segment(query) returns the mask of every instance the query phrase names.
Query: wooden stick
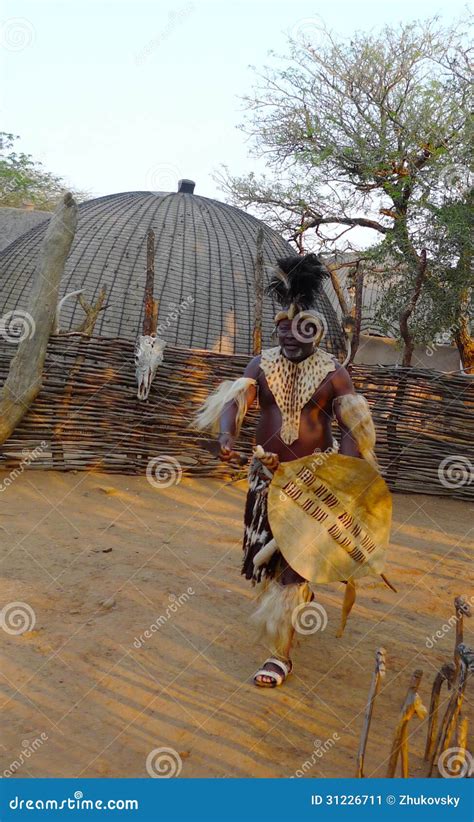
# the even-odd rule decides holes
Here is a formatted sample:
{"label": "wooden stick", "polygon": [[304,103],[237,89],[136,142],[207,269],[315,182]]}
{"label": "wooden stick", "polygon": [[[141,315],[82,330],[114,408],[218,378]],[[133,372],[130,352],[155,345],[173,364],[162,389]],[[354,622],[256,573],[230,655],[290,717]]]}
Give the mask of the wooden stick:
{"label": "wooden stick", "polygon": [[261,227],[257,231],[255,270],[254,275],[255,292],[254,313],[253,346],[253,355],[260,354],[262,347],[262,313],[263,301],[264,279],[264,262],[263,251],[264,235],[263,228]]}
{"label": "wooden stick", "polygon": [[157,326],[155,322],[155,317],[157,321],[157,310],[154,305],[154,284],[155,244],[155,235],[152,229],[149,229],[147,233],[147,265],[144,303],[143,336],[155,335]]}
{"label": "wooden stick", "polygon": [[433,747],[438,726],[438,714],[440,695],[442,685],[445,681],[449,690],[452,686],[455,678],[455,667],[454,663],[449,663],[442,666],[434,680],[432,688],[429,712],[429,719],[426,743],[424,757],[425,761],[428,761],[433,751]]}
{"label": "wooden stick", "polygon": [[456,724],[461,711],[468,674],[468,665],[464,657],[466,653],[472,653],[468,647],[461,644],[459,648],[460,664],[459,673],[450,699],[437,736],[436,743],[434,747],[429,766],[427,777],[431,777],[433,772],[434,766],[439,759],[442,753],[449,747]]}
{"label": "wooden stick", "polygon": [[466,760],[466,756],[468,733],[468,717],[460,717],[457,729],[456,738],[456,759],[453,771],[453,776],[457,777],[463,773]]}
{"label": "wooden stick", "polygon": [[102,286],[95,304],[90,304],[86,301],[81,293],[79,293],[77,298],[86,315],[86,317],[76,330],[86,336],[92,336],[92,335],[99,313],[103,310],[106,293],[106,287]]}
{"label": "wooden stick", "polygon": [[363,778],[364,774],[363,770],[364,766],[365,755],[374,706],[375,700],[380,688],[381,682],[384,677],[386,672],[385,658],[386,650],[381,646],[375,653],[375,668],[372,677],[365,713],[357,757],[357,763],[356,778]]}
{"label": "wooden stick", "polygon": [[400,742],[401,773],[401,778],[408,778],[409,774],[408,744],[408,723],[405,723],[401,729]]}
{"label": "wooden stick", "polygon": [[454,601],[455,612],[456,616],[456,632],[454,652],[454,658],[456,673],[456,678],[458,674],[460,666],[460,660],[458,648],[463,642],[464,636],[464,617],[471,617],[472,613],[472,609],[464,596],[457,596]]}
{"label": "wooden stick", "polygon": [[405,700],[401,710],[395,731],[387,772],[387,778],[393,778],[395,775],[398,758],[401,752],[402,758],[402,775],[408,764],[408,755],[407,726],[410,719],[415,715],[421,720],[426,717],[427,711],[421,700],[417,691],[423,675],[422,669],[417,669],[413,673]]}

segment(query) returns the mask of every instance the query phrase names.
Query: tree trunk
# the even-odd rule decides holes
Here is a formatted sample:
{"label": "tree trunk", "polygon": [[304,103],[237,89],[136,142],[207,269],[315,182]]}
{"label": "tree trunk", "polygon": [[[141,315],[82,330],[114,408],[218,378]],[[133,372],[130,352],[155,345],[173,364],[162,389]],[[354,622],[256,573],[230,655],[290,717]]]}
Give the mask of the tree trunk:
{"label": "tree trunk", "polygon": [[359,263],[357,263],[355,273],[355,292],[354,329],[351,344],[351,349],[350,362],[353,362],[359,346],[360,339],[362,315],[363,301],[363,295],[364,273],[362,269],[359,269]]}
{"label": "tree trunk", "polygon": [[413,338],[410,332],[408,322],[415,308],[421,293],[422,286],[426,277],[427,261],[426,249],[423,249],[418,262],[418,273],[416,278],[414,291],[407,305],[400,315],[400,332],[405,344],[402,364],[405,368],[411,366],[411,360],[414,348]]}
{"label": "tree trunk", "polygon": [[327,266],[331,279],[332,285],[336,294],[342,313],[344,319],[350,312],[349,307],[345,298],[336,269],[333,265],[329,264]]}
{"label": "tree trunk", "polygon": [[21,341],[11,362],[8,375],[0,395],[0,445],[10,436],[27,411],[39,392],[42,384],[42,375],[47,346],[55,318],[60,283],[64,268],[73,240],[77,224],[77,206],[71,194],[67,192],[50,220],[41,248],[34,282],[26,312],[17,312],[30,326],[29,332]]}
{"label": "tree trunk", "polygon": [[461,312],[458,327],[455,335],[455,339],[460,355],[464,370],[469,374],[474,374],[474,340],[470,333],[467,315],[468,294],[467,289],[462,293],[461,300]]}

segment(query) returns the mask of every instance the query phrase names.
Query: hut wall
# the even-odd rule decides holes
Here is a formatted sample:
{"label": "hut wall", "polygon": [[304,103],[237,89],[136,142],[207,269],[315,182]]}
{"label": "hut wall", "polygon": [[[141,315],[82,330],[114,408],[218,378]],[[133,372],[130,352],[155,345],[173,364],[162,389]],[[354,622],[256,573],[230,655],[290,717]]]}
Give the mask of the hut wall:
{"label": "hut wall", "polygon": [[[137,400],[132,341],[98,337],[88,338],[74,334],[51,338],[46,358],[43,387],[33,406],[13,435],[0,449],[0,467],[9,472],[33,468],[64,470],[85,470],[137,474],[145,473],[151,458],[168,456],[178,460],[184,473],[225,478],[243,476],[242,470],[219,463],[204,447],[209,438],[188,427],[197,407],[220,381],[240,376],[250,357],[168,347],[146,403]],[[471,450],[474,439],[474,380],[461,375],[448,375],[429,370],[357,365],[352,374],[357,390],[366,396],[371,407],[377,431],[377,455],[384,475],[393,490],[436,494],[468,499],[474,497],[474,469]],[[253,409],[243,426],[239,447],[246,456],[251,452],[256,413]],[[0,384],[6,377],[13,347],[3,342],[0,351]],[[2,471],[0,483],[6,479]]]}

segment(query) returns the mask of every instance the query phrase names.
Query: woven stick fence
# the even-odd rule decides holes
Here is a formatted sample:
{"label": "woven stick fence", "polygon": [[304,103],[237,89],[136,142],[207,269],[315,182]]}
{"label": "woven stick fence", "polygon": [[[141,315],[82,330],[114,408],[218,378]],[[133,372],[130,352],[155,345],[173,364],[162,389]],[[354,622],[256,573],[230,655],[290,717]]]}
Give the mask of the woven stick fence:
{"label": "woven stick fence", "polygon": [[[219,463],[204,447],[210,438],[189,427],[197,407],[220,381],[240,377],[249,359],[246,355],[226,355],[205,351],[168,347],[146,402],[137,400],[134,367],[134,343],[128,340],[73,335],[53,336],[49,342],[42,389],[30,410],[8,441],[0,448],[0,466],[10,472],[19,466],[63,470],[91,470],[131,474],[145,473],[149,461],[155,457],[168,456],[178,460],[184,473],[225,478],[241,476],[243,470]],[[377,430],[377,455],[388,484],[395,490],[447,495],[465,499],[474,497],[472,446],[474,439],[474,380],[460,375],[445,375],[434,371],[376,366],[354,366],[352,374],[356,389],[368,398]],[[257,412],[252,408],[244,424],[239,442],[239,451],[250,456]],[[6,342],[0,349],[0,383],[5,380],[13,350]]]}

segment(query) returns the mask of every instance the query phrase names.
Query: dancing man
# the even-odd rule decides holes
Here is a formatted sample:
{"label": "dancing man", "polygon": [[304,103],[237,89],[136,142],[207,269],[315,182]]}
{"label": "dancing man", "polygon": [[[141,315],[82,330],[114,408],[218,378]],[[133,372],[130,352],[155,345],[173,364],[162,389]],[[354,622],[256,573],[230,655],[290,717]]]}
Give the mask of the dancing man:
{"label": "dancing man", "polygon": [[269,521],[268,490],[277,465],[322,452],[335,453],[331,423],[335,415],[340,431],[339,455],[364,458],[376,466],[374,454],[375,432],[366,399],[356,394],[349,373],[331,355],[319,348],[324,326],[315,308],[323,279],[329,274],[315,254],[281,259],[268,288],[283,309],[275,317],[278,345],[253,358],[239,380],[225,382],[208,398],[198,413],[195,424],[201,429],[209,428],[218,434],[221,459],[228,462],[240,458],[234,446],[247,410],[258,399],[260,414],[256,431],[256,446],[249,470],[249,487],[245,510],[244,555],[242,574],[254,584],[263,580],[264,588],[254,620],[269,643],[271,655],[253,677],[257,686],[274,687],[283,683],[292,669],[291,648],[294,635],[293,616],[295,609],[314,598],[306,577],[297,572],[284,558],[275,541]]}

